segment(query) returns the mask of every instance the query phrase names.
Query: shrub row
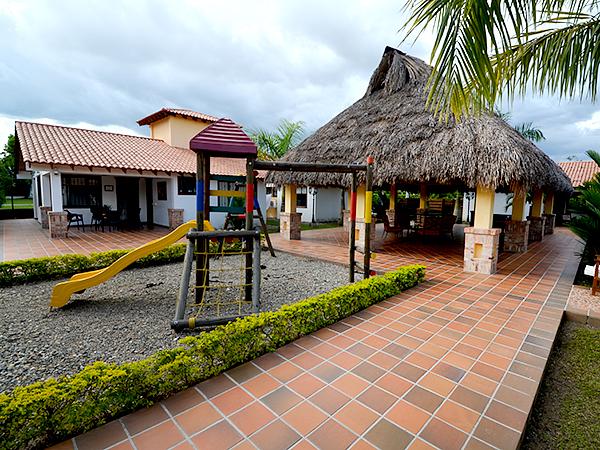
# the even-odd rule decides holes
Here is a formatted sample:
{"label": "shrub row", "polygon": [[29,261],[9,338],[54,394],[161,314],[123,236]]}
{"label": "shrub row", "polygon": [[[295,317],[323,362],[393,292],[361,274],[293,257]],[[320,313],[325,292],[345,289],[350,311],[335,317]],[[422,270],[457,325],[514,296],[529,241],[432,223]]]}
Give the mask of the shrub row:
{"label": "shrub row", "polygon": [[3,448],[11,449],[40,447],[86,431],[122,415],[146,406],[222,372],[227,369],[271,351],[302,336],[315,331],[413,286],[425,278],[424,266],[405,266],[386,275],[378,276],[282,307],[278,310],[246,317],[216,328],[212,331],[182,339],[179,347],[160,351],[145,360],[117,365],[97,362],[85,368],[77,374],[39,382],[0,395],[0,440]]}
{"label": "shrub row", "polygon": [[[78,273],[105,268],[131,250],[112,250],[103,252],[93,253],[89,255],[71,254],[9,261],[0,263],[0,287],[23,284],[29,282],[44,281],[69,277]],[[130,267],[146,267],[180,261],[184,258],[186,244],[181,243],[170,246],[140,259]],[[225,243],[225,252],[240,250],[241,246],[238,241],[233,243]],[[217,253],[218,242],[211,242],[211,251]]]}

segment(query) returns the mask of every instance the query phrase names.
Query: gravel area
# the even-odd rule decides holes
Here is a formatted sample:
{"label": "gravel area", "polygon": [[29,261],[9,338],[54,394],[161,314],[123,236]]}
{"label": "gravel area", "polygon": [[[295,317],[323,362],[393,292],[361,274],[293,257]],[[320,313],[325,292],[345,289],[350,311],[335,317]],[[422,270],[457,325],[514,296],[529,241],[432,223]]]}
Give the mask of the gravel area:
{"label": "gravel area", "polygon": [[588,287],[573,285],[570,293],[568,303],[578,308],[586,310],[591,310],[600,312],[600,293],[598,293],[594,296],[592,296],[590,287]]}
{"label": "gravel area", "polygon": [[[182,263],[125,271],[106,283],[88,290],[61,310],[50,310],[48,305],[51,291],[56,281],[37,283],[0,289],[0,392],[54,376],[74,373],[96,360],[119,363],[143,358],[159,350],[175,346],[182,335],[170,330],[182,268]],[[278,252],[276,259],[263,252],[262,257],[263,266],[261,289],[262,310],[274,310],[286,303],[291,303],[347,283],[347,269],[340,265],[294,256]],[[226,264],[238,264],[230,257],[226,257]]]}

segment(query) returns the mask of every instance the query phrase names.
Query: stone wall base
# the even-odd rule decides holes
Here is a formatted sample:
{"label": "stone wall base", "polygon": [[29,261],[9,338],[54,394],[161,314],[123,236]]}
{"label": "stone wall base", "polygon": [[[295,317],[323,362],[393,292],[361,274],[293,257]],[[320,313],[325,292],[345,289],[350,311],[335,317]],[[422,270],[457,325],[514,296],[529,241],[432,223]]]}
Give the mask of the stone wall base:
{"label": "stone wall base", "polygon": [[397,211],[388,209],[388,210],[385,211],[388,218],[389,223],[391,227],[395,226],[396,222],[396,212]]}
{"label": "stone wall base", "polygon": [[[355,242],[357,250],[364,252],[365,246],[365,235],[366,225],[363,218],[357,218],[356,221]],[[374,218],[370,225],[370,233],[371,243],[376,239],[376,232],[375,221]]]}
{"label": "stone wall base", "polygon": [[291,213],[281,212],[280,215],[280,232],[283,238],[287,240],[301,240],[301,213]]}
{"label": "stone wall base", "polygon": [[464,229],[465,242],[464,257],[464,272],[473,272],[485,274],[492,274],[496,272],[498,256],[499,238],[501,233],[501,229],[485,229],[470,227]]}
{"label": "stone wall base", "polygon": [[507,252],[520,253],[526,252],[529,238],[529,221],[522,221],[506,220],[504,227],[504,246],[503,250]]}
{"label": "stone wall base", "polygon": [[41,206],[40,209],[40,218],[41,224],[43,229],[47,229],[49,228],[48,215],[52,208],[49,206]]}
{"label": "stone wall base", "polygon": [[50,236],[52,238],[67,238],[67,232],[68,220],[66,212],[55,212],[51,211],[47,213],[48,217],[48,221]]}
{"label": "stone wall base", "polygon": [[555,222],[556,216],[555,214],[545,214],[543,215],[546,219],[544,233],[545,234],[553,234],[555,226]]}
{"label": "stone wall base", "polygon": [[180,209],[168,208],[168,221],[170,231],[175,229],[184,223],[184,209]]}
{"label": "stone wall base", "polygon": [[545,226],[546,218],[542,216],[543,217],[534,217],[530,216],[528,219],[530,223],[529,228],[529,242],[542,241],[545,233]]}

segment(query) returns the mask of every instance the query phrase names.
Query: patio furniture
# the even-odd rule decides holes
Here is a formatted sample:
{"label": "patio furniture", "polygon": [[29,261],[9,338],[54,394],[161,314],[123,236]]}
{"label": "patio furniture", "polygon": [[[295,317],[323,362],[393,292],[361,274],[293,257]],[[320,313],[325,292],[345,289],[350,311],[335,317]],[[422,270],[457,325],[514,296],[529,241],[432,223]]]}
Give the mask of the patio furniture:
{"label": "patio furniture", "polygon": [[67,229],[68,231],[71,226],[73,222],[78,229],[81,227],[85,232],[85,225],[83,219],[83,214],[75,213],[70,212],[69,210],[65,209],[65,211],[67,214],[67,221],[68,219]]}
{"label": "patio furniture", "polygon": [[382,238],[385,238],[388,233],[391,233],[396,235],[396,236],[404,230],[401,226],[391,226],[387,214],[383,214],[383,220],[384,228],[382,236]]}
{"label": "patio furniture", "polygon": [[456,222],[456,216],[452,215],[444,215],[418,214],[416,220],[415,231],[418,235],[425,236],[432,236],[439,237],[448,235],[454,240],[453,231],[453,227]]}

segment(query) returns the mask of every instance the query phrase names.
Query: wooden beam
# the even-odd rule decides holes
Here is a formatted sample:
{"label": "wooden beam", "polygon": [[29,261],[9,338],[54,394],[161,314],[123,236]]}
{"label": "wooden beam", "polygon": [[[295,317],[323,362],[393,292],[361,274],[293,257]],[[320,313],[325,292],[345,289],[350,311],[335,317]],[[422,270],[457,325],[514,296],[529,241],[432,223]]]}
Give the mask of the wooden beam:
{"label": "wooden beam", "polygon": [[275,161],[264,161],[256,160],[253,167],[258,170],[280,171],[303,172],[319,172],[342,173],[348,173],[363,172],[367,170],[367,165],[355,164],[338,164],[316,163],[283,162]]}

